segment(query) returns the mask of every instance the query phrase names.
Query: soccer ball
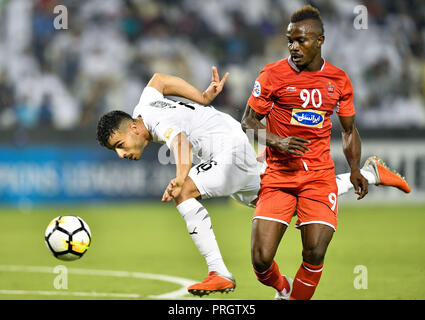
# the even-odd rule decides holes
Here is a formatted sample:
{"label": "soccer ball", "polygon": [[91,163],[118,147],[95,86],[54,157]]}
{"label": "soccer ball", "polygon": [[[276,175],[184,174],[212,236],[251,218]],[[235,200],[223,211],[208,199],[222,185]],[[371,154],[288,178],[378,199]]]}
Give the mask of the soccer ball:
{"label": "soccer ball", "polygon": [[61,260],[70,261],[78,259],[82,257],[89,247],[91,242],[91,233],[88,226],[80,217],[74,216],[58,216],[49,223],[45,232],[45,242],[48,248],[55,257]]}

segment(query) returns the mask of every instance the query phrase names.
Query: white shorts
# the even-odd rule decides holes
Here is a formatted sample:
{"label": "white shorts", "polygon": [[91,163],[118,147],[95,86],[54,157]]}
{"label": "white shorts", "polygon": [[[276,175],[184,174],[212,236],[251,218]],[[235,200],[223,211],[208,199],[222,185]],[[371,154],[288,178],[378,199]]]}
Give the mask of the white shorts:
{"label": "white shorts", "polygon": [[248,139],[241,139],[241,143],[229,150],[218,153],[214,155],[207,161],[202,162],[192,167],[189,173],[189,177],[193,180],[201,195],[202,199],[230,196],[237,201],[245,205],[252,206],[252,202],[257,198],[257,193],[260,187],[260,173],[256,158],[256,154]]}

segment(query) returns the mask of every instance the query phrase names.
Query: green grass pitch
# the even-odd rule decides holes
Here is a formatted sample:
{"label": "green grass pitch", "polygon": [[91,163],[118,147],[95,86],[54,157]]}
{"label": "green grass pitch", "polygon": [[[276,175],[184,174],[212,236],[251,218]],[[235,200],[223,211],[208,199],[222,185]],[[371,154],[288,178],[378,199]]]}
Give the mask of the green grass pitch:
{"label": "green grass pitch", "polygon": [[[140,202],[36,208],[27,212],[5,207],[0,208],[0,299],[151,299],[183,288],[182,284],[154,277],[160,275],[200,281],[208,274],[203,257],[199,254],[186,229],[184,221],[172,204]],[[425,243],[424,239],[425,219],[425,204],[373,205],[356,206],[340,203],[338,229],[328,249],[322,278],[313,299],[425,299]],[[258,283],[252,270],[250,259],[250,235],[253,210],[227,200],[222,202],[212,201],[203,202],[210,213],[215,233],[225,261],[237,282],[236,290],[229,294],[214,294],[207,297],[218,299],[272,299],[275,291]],[[68,262],[55,259],[48,251],[44,243],[44,232],[50,220],[59,215],[78,215],[88,223],[92,231],[93,242],[85,256],[78,261]],[[281,243],[276,259],[282,272],[293,278],[301,262],[301,241],[299,231],[293,227],[294,218]],[[57,274],[48,270],[62,264],[68,268],[67,289],[55,289],[54,285]],[[139,274],[153,274],[150,279]],[[176,299],[191,298],[189,294]]]}

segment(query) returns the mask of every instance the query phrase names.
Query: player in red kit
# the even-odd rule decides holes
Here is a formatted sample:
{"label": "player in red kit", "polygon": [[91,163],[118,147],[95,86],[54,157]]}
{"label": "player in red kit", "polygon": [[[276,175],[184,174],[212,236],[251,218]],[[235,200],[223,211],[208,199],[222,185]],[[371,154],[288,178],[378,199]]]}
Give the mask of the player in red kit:
{"label": "player in red kit", "polygon": [[[368,193],[368,182],[360,173],[361,140],[355,124],[355,112],[353,102],[353,89],[350,80],[344,71],[324,60],[321,55],[321,47],[325,40],[322,20],[318,10],[310,6],[306,6],[292,14],[287,34],[290,57],[267,65],[261,72],[255,83],[242,120],[242,126],[245,131],[254,130],[256,137],[260,135],[260,129],[266,132],[266,161],[268,166],[261,178],[261,187],[258,193],[259,197],[253,219],[251,249],[253,267],[259,281],[277,290],[276,299],[311,299],[321,277],[325,253],[337,226],[337,189],[333,161],[330,155],[331,114],[336,110],[341,124],[343,143],[343,151],[351,169],[350,179],[360,200]],[[288,276],[282,276],[274,258],[281,239],[296,210],[298,218],[296,226],[300,229],[303,247],[302,254],[303,261],[293,281]],[[267,128],[260,121],[265,117],[267,121]]]}

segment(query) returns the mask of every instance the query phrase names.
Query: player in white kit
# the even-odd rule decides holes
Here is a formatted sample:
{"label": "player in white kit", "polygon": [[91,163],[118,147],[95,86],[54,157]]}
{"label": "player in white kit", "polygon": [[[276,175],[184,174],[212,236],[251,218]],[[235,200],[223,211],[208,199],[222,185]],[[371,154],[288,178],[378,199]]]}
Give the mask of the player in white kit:
{"label": "player in white kit", "polygon": [[[123,111],[112,111],[102,116],[97,126],[97,138],[100,144],[116,152],[120,158],[139,160],[144,149],[151,141],[165,144],[172,150],[176,164],[176,177],[169,182],[161,201],[174,201],[179,212],[185,220],[189,233],[201,254],[205,257],[208,267],[208,275],[205,280],[189,287],[188,291],[193,294],[202,295],[214,292],[226,292],[235,290],[236,282],[224,263],[212,228],[210,215],[198,200],[218,197],[229,196],[248,206],[255,206],[258,190],[260,186],[260,167],[256,158],[256,153],[242,129],[240,123],[228,115],[217,110],[208,104],[220,93],[227,78],[228,73],[220,80],[216,67],[212,67],[212,80],[210,86],[202,93],[181,78],[163,74],[155,74],[143,91],[138,104],[134,109],[132,117]],[[370,184],[379,184],[396,186],[406,192],[410,191],[405,180],[390,171],[376,158],[369,158],[362,173]],[[338,194],[345,193],[353,187],[349,179],[349,174],[337,175]],[[180,96],[197,103],[186,103],[169,99],[163,96]],[[193,157],[198,158],[200,162],[193,166]],[[385,179],[389,174],[393,180]],[[398,178],[396,185],[394,176]]]}

